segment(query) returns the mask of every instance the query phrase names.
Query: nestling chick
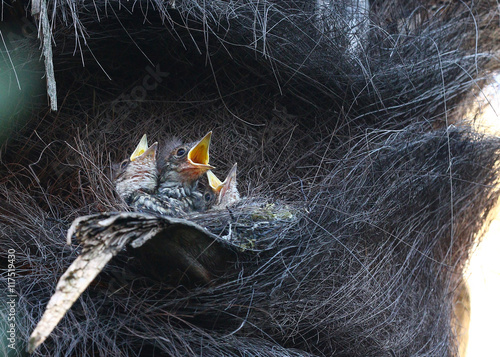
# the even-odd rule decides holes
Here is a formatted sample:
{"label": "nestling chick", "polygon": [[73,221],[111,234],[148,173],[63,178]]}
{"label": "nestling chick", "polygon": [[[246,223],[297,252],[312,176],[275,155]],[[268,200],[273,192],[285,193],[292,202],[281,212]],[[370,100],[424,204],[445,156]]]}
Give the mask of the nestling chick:
{"label": "nestling chick", "polygon": [[156,162],[156,152],[158,143],[155,143],[149,147],[148,146],[146,133],[144,134],[136,148],[129,159],[125,160],[120,164],[120,168],[114,180],[115,187],[116,191],[125,202],[134,209],[138,199],[142,194],[150,194],[154,192],[157,186],[157,182],[158,174]]}
{"label": "nestling chick", "polygon": [[208,164],[209,160],[209,148],[212,132],[210,132],[198,142],[187,144],[181,144],[177,141],[172,141],[166,145],[166,154],[162,156],[159,165],[160,177],[157,198],[162,201],[164,207],[172,211],[172,215],[178,215],[192,211],[204,210],[203,196],[197,189],[197,184],[200,177],[210,169],[215,168]]}
{"label": "nestling chick", "polygon": [[211,170],[207,171],[207,176],[209,185],[205,193],[204,198],[207,203],[207,208],[225,208],[239,201],[240,197],[237,187],[237,180],[236,175],[237,167],[237,163],[235,163],[228,174],[224,182],[221,182]]}

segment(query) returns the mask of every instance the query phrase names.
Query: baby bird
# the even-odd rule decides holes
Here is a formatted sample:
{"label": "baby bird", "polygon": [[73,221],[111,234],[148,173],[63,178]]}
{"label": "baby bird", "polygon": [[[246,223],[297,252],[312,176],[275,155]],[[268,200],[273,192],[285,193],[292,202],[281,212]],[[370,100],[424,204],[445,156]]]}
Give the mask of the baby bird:
{"label": "baby bird", "polygon": [[158,143],[156,142],[148,148],[147,137],[145,133],[130,158],[122,162],[114,180],[115,190],[126,203],[135,210],[140,210],[142,206],[140,197],[154,192],[157,186],[158,172],[156,162],[156,152]]}
{"label": "baby bird", "polygon": [[207,204],[207,208],[214,208],[218,209],[227,207],[239,201],[240,197],[237,187],[236,170],[237,172],[237,163],[235,163],[228,174],[224,182],[221,182],[212,171],[207,171],[208,184],[209,184],[204,196],[204,199]]}
{"label": "baby bird", "polygon": [[209,149],[212,132],[208,132],[200,141],[188,144],[182,144],[177,141],[171,141],[166,147],[166,154],[160,158],[159,166],[159,183],[158,192],[156,196],[163,204],[164,208],[169,208],[174,216],[193,211],[200,211],[204,209],[204,202],[203,195],[197,189],[197,184],[200,177],[209,170],[215,168],[209,164]]}

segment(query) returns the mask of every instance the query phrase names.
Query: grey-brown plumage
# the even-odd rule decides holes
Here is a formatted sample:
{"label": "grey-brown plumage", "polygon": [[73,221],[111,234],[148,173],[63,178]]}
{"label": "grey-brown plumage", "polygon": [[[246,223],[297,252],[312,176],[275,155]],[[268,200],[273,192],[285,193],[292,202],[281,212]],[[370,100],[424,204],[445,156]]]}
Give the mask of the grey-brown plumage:
{"label": "grey-brown plumage", "polygon": [[[178,216],[194,210],[204,210],[202,194],[196,190],[198,178],[212,166],[208,165],[208,153],[211,131],[201,141],[188,144],[182,144],[174,139],[166,144],[167,152],[159,165],[156,158],[157,142],[148,148],[146,133],[141,139],[138,145],[130,157],[122,162],[114,180],[116,190],[119,195],[134,211],[143,212],[149,212],[169,216]],[[159,178],[159,166],[163,175]],[[157,186],[160,180],[160,187]]]}
{"label": "grey-brown plumage", "polygon": [[204,173],[213,168],[209,163],[209,147],[212,133],[210,131],[207,135],[199,141],[187,144],[183,144],[178,141],[173,140],[166,145],[161,156],[158,164],[159,176],[159,182],[158,191],[156,196],[163,208],[168,210],[170,216],[178,216],[193,211],[200,211],[204,209],[204,201],[202,193],[197,190],[198,180]]}
{"label": "grey-brown plumage", "polygon": [[158,144],[156,142],[148,148],[146,133],[144,134],[136,148],[130,157],[122,162],[118,171],[115,175],[114,181],[115,189],[118,194],[133,210],[138,211],[146,210],[154,208],[154,199],[152,195],[155,191],[157,187],[158,174],[156,158],[156,152]]}

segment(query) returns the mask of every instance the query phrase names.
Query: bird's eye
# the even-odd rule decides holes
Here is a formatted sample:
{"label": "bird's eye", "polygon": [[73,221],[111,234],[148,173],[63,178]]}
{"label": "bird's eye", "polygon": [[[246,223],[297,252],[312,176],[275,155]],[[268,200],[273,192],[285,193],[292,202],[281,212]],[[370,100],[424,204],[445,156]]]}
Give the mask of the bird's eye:
{"label": "bird's eye", "polygon": [[181,157],[185,155],[186,151],[186,149],[184,148],[179,148],[176,153],[177,158],[178,157]]}
{"label": "bird's eye", "polygon": [[120,165],[121,170],[123,170],[128,166],[129,162],[129,160],[124,160]]}
{"label": "bird's eye", "polygon": [[206,192],[208,193],[205,193],[204,198],[206,202],[210,201],[212,197],[210,193]]}

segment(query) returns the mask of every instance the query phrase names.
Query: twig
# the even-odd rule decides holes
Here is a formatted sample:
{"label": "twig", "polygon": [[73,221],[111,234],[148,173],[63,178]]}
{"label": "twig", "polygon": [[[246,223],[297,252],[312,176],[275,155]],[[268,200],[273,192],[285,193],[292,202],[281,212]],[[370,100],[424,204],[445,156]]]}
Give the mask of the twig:
{"label": "twig", "polygon": [[51,110],[57,111],[57,95],[52,53],[51,41],[52,35],[48,17],[47,5],[44,0],[34,0],[32,3],[32,14],[35,18],[39,17],[41,22],[41,29],[39,26],[38,36],[42,42],[43,53],[45,65],[45,71],[47,83],[47,92],[49,99]]}

